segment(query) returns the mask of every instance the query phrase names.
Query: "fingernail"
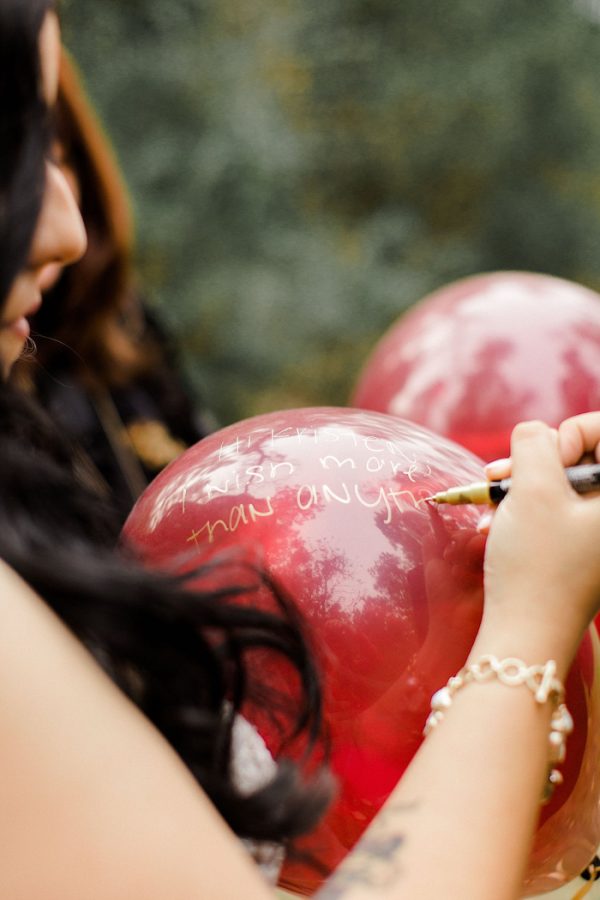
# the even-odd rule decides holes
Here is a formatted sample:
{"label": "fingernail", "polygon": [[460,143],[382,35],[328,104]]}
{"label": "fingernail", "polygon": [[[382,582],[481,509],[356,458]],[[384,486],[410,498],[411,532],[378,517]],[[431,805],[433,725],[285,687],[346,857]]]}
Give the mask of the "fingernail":
{"label": "fingernail", "polygon": [[488,478],[492,480],[496,478],[503,477],[510,466],[510,458],[501,458],[490,462],[485,465],[485,471]]}
{"label": "fingernail", "polygon": [[493,514],[491,513],[484,513],[478,521],[477,528],[478,533],[487,533],[489,530],[492,522]]}

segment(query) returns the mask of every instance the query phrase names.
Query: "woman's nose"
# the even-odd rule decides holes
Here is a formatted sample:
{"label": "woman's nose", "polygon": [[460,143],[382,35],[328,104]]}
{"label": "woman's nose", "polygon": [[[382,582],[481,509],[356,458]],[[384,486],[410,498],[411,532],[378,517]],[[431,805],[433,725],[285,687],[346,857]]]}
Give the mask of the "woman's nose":
{"label": "woman's nose", "polygon": [[41,209],[34,235],[29,260],[29,268],[36,270],[40,270],[49,263],[58,263],[64,265],[74,262],[82,256],[87,246],[87,239],[84,225],[76,202],[63,174],[57,166],[47,162],[45,190]]}

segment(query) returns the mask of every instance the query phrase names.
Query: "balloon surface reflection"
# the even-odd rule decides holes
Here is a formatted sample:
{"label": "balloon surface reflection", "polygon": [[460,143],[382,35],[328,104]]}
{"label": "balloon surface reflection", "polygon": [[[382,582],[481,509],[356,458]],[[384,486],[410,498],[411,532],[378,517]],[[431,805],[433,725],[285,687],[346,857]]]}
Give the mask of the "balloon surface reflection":
{"label": "balloon surface reflection", "polygon": [[[286,411],[255,417],[213,434],[189,450],[160,474],[139,500],[125,525],[124,538],[153,564],[188,569],[216,550],[256,559],[293,598],[303,614],[323,676],[326,718],[331,740],[331,764],[340,784],[339,796],[320,827],[302,844],[331,870],[348,852],[389,794],[419,746],[431,696],[466,660],[481,618],[483,537],[477,533],[478,510],[472,507],[435,507],[424,498],[450,484],[481,478],[482,462],[463,448],[412,423],[382,414],[348,409],[317,408]],[[541,889],[549,877],[557,884],[577,874],[589,861],[599,841],[598,814],[598,691],[594,684],[594,649],[588,636],[568,679],[568,701],[576,723],[564,769],[565,781],[544,811],[529,877],[530,887]],[[311,893],[323,876],[308,863],[287,863],[281,885],[299,893]],[[271,654],[256,657],[252,663],[269,684],[284,688],[290,670]],[[280,739],[269,717],[250,705],[245,710],[274,750]],[[583,759],[586,763],[584,785],[577,776]]]}
{"label": "balloon surface reflection", "polygon": [[359,378],[351,401],[353,406],[385,412],[415,421],[467,447],[486,461],[509,455],[510,433],[517,422],[528,419],[540,419],[554,426],[569,416],[600,408],[600,295],[577,284],[547,275],[519,272],[497,272],[468,278],[441,288],[415,305],[388,330],[369,358]]}

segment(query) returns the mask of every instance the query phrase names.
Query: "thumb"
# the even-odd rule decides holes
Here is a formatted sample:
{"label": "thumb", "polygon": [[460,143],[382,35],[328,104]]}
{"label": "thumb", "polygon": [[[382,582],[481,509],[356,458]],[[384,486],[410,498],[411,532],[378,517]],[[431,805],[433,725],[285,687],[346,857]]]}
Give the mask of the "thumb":
{"label": "thumb", "polygon": [[560,457],[556,430],[538,421],[530,421],[518,424],[514,429],[511,436],[511,455],[512,461],[511,490],[516,489],[520,492],[526,489],[535,494],[559,491],[564,494],[570,491]]}

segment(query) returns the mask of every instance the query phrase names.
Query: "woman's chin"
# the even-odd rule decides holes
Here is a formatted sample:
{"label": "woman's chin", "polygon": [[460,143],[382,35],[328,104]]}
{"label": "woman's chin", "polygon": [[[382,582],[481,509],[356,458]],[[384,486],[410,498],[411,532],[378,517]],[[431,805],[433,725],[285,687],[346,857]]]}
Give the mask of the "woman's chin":
{"label": "woman's chin", "polygon": [[0,376],[4,381],[8,378],[14,365],[22,355],[30,333],[29,324],[24,318],[25,328],[21,323],[20,319],[8,328],[0,330]]}

